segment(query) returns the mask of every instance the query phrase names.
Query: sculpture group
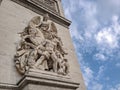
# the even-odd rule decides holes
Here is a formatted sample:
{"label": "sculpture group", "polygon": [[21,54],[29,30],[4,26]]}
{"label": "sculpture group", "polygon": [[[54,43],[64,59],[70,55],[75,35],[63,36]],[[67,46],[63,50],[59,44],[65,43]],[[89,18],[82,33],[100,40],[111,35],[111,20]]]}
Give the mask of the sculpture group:
{"label": "sculpture group", "polygon": [[28,25],[23,31],[19,33],[21,38],[21,40],[18,45],[17,48],[16,55],[14,56],[15,64],[16,67],[18,71],[22,74],[23,74],[31,68],[41,70],[54,72],[59,74],[66,75],[69,73],[69,67],[68,60],[64,57],[68,54],[64,51],[63,44],[60,37],[58,37],[57,33],[57,29],[54,23],[49,21],[49,15],[47,14],[45,14],[42,20],[40,16],[36,16],[31,19]]}

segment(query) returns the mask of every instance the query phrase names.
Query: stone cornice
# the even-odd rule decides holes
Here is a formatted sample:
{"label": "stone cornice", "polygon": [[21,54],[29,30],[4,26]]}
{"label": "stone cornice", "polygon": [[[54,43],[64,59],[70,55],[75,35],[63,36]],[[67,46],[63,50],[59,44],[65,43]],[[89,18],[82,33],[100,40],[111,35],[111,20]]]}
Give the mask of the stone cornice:
{"label": "stone cornice", "polygon": [[10,90],[8,89],[12,90],[10,89],[15,90],[21,90],[26,86],[29,84],[37,84],[41,85],[54,86],[64,88],[62,87],[67,88],[71,90],[75,90],[79,87],[80,83],[74,82],[72,80],[69,76],[65,76],[59,75],[55,73],[43,71],[37,70],[30,69],[32,70],[28,70],[30,71],[26,73],[17,84],[12,84],[14,85],[8,84],[4,84],[0,83],[0,89],[3,88],[1,89],[6,89]]}
{"label": "stone cornice", "polygon": [[50,17],[51,20],[63,26],[68,28],[71,23],[71,21],[69,21],[69,20],[65,18],[60,15],[58,14],[60,13],[54,12],[54,11],[44,7],[44,5],[38,4],[36,3],[31,0],[11,0],[31,10],[41,15],[45,15],[43,14],[48,13]]}

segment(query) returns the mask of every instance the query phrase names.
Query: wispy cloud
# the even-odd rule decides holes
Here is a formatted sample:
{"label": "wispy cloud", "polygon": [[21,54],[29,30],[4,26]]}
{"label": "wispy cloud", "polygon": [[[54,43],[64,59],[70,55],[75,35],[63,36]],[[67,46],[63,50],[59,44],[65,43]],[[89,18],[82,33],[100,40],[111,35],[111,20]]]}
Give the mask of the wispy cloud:
{"label": "wispy cloud", "polygon": [[93,71],[88,67],[84,66],[84,71],[83,75],[85,82],[85,83],[87,87],[92,80],[93,78]]}
{"label": "wispy cloud", "polygon": [[110,90],[120,90],[120,84],[118,84],[114,87],[110,88]]}
{"label": "wispy cloud", "polygon": [[120,33],[119,30],[120,32],[120,25],[118,21],[118,17],[117,16],[113,16],[112,20],[113,24],[109,26],[105,27],[102,28],[95,36],[96,40],[99,45],[101,45],[101,47],[117,48],[119,45],[118,46],[118,41]]}
{"label": "wispy cloud", "polygon": [[[63,0],[64,4],[64,8],[66,17],[72,21],[72,23],[70,27],[70,30],[72,38],[74,41],[74,45],[76,49],[83,74],[84,79],[86,84],[88,88],[88,90],[104,90],[105,85],[99,82],[102,77],[103,79],[104,73],[108,68],[109,71],[109,67],[108,67],[101,65],[101,63],[98,64],[97,63],[102,61],[102,63],[102,64],[107,62],[108,64],[110,60],[112,60],[117,59],[119,57],[120,60],[119,49],[120,51],[120,15],[120,1],[118,0],[75,0]],[[110,89],[112,90],[120,90],[119,87],[119,85],[117,85]],[[91,62],[97,64],[96,68],[98,69],[93,69]],[[110,80],[110,78],[108,75],[107,78],[105,77],[106,80]],[[117,63],[116,66],[119,67],[119,63]],[[117,57],[116,56],[117,53]]]}
{"label": "wispy cloud", "polygon": [[116,65],[115,63],[116,67],[120,67],[120,63],[116,63]]}
{"label": "wispy cloud", "polygon": [[101,77],[103,70],[104,72],[104,68],[105,67],[101,66],[98,72],[98,75],[96,77],[94,76],[95,72],[91,69],[89,68],[91,67],[84,66],[83,76],[85,81],[86,87],[87,85],[88,90],[102,90],[103,89],[103,85],[98,82],[97,83],[97,79]]}
{"label": "wispy cloud", "polygon": [[[119,17],[116,15],[115,14],[112,18],[111,22],[113,23],[109,24],[111,25],[105,26],[98,31],[95,35],[96,42],[97,46],[97,48],[101,54],[107,56],[111,58],[110,56],[114,56],[113,58],[115,58],[114,53],[117,51],[118,53],[118,51],[120,47],[119,48],[120,44],[119,46],[120,42],[119,43],[120,39],[120,28]],[[105,60],[104,56],[101,56],[101,60]],[[108,59],[110,58],[105,57]],[[98,56],[100,56],[99,53]]]}
{"label": "wispy cloud", "polygon": [[101,79],[102,75],[104,75],[105,67],[104,66],[100,66],[99,69],[98,74],[97,72],[97,77],[94,79],[98,80]]}
{"label": "wispy cloud", "polygon": [[105,61],[107,60],[107,58],[104,54],[100,53],[96,53],[94,56],[96,60]]}
{"label": "wispy cloud", "polygon": [[90,87],[89,90],[103,90],[103,85],[96,82],[95,82],[91,85],[94,85]]}

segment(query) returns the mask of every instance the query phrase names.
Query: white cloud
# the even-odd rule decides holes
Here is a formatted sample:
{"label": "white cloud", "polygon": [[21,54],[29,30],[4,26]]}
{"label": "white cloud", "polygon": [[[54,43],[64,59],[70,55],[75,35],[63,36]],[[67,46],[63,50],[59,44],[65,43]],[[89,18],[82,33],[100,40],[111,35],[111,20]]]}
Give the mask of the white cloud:
{"label": "white cloud", "polygon": [[120,90],[120,84],[119,84],[116,86],[117,90]]}
{"label": "white cloud", "polygon": [[120,67],[120,63],[116,63],[116,67]]}
{"label": "white cloud", "polygon": [[99,18],[97,18],[101,20],[101,23],[105,23],[109,21],[114,14],[119,15],[120,15],[120,8],[119,10],[120,6],[120,0],[98,0],[96,1],[97,5],[98,14]]}
{"label": "white cloud", "polygon": [[[64,9],[65,15],[68,19],[73,21],[72,15],[78,8],[78,3],[76,3],[80,0],[73,1],[75,0],[68,0],[70,1],[65,2],[67,1],[63,1],[65,5],[64,4]],[[68,5],[69,3],[69,7]]]}
{"label": "white cloud", "polygon": [[84,36],[87,38],[92,38],[92,36],[96,31],[99,25],[99,23],[96,18],[97,11],[96,8],[96,3],[94,2],[92,2],[84,0],[79,0],[79,8],[83,9],[84,11],[83,15],[84,13],[84,17],[80,19],[84,19],[86,26],[87,27],[83,29],[85,30]]}
{"label": "white cloud", "polygon": [[105,69],[104,66],[100,66],[99,68],[98,75],[96,76],[94,76],[95,72],[89,67],[87,63],[86,64],[83,60],[82,61],[83,57],[79,52],[79,55],[81,58],[80,57],[81,61],[81,65],[82,67],[81,68],[83,72],[83,76],[85,83],[85,84],[87,88],[87,90],[103,90],[103,85],[97,82],[96,79],[97,81],[99,77],[100,78],[103,73]]}
{"label": "white cloud", "polygon": [[97,80],[99,80],[102,76],[104,74],[105,68],[104,66],[100,66],[99,69],[96,79]]}
{"label": "white cloud", "polygon": [[[110,2],[111,6],[118,7],[120,7],[120,0],[109,0],[109,4]],[[107,0],[107,1],[108,1],[108,0]]]}
{"label": "white cloud", "polygon": [[107,81],[111,79],[108,77],[105,78]]}
{"label": "white cloud", "polygon": [[101,75],[103,72],[105,68],[104,66],[100,66],[99,69],[98,75]]}
{"label": "white cloud", "polygon": [[[108,58],[107,56],[113,55],[114,54],[113,49],[117,49],[119,48],[120,32],[120,26],[118,12],[119,14],[120,10],[119,10],[116,8],[120,6],[119,2],[120,4],[119,0],[99,0],[95,1],[83,0],[64,0],[62,1],[66,2],[65,7],[65,13],[66,17],[72,21],[72,25],[70,27],[71,36],[77,39],[79,43],[80,45],[77,44],[75,44],[77,50],[78,48],[82,43],[83,45],[82,49],[83,48],[87,48],[85,49],[90,50],[91,47],[89,46],[95,45],[96,49],[100,52],[96,52],[95,57],[102,61],[106,61]],[[102,84],[98,83],[97,80],[98,80],[102,77],[102,73],[104,73],[105,68],[104,66],[100,66],[99,68],[98,75],[95,77],[94,75],[95,73],[83,59],[84,59],[82,55],[84,53],[80,53],[78,56],[80,57],[81,68],[83,72],[83,76],[85,81],[86,86],[90,89],[88,90],[100,90],[104,89]],[[115,86],[115,87],[110,90],[119,90],[120,90],[119,86]],[[78,28],[82,25],[80,24],[84,24],[85,25],[84,28]],[[111,25],[107,26],[106,22],[110,22]],[[81,12],[83,14],[82,17],[83,18],[79,17],[79,13],[81,16]],[[98,32],[98,28],[103,28],[101,29]],[[81,20],[84,22],[77,22]],[[109,81],[109,78],[105,78],[108,79]],[[81,10],[81,11],[78,10],[82,9]],[[79,32],[82,31],[82,33]],[[102,22],[99,21],[101,20]],[[104,24],[105,22],[105,26]],[[79,42],[80,40],[81,42]],[[111,89],[107,89],[109,90]],[[117,64],[116,65],[117,67]],[[118,65],[119,67],[119,64]]]}
{"label": "white cloud", "polygon": [[86,87],[88,87],[91,82],[92,80],[93,82],[94,74],[93,76],[94,73],[92,69],[88,66],[88,63],[85,63],[83,59],[83,57],[81,53],[78,53],[78,56],[80,60],[78,61],[80,61],[80,65],[83,73],[82,72],[85,83]]}
{"label": "white cloud", "polygon": [[109,90],[116,90],[118,89],[112,88]]}
{"label": "white cloud", "polygon": [[115,23],[117,23],[119,18],[117,15],[115,15],[112,17],[112,21]]}
{"label": "white cloud", "polygon": [[120,90],[120,84],[118,84],[114,87],[110,88],[110,90]]}
{"label": "white cloud", "polygon": [[83,41],[83,37],[79,34],[77,27],[77,25],[78,24],[74,23],[70,26],[70,32],[72,37],[78,40],[80,41],[78,42]]}
{"label": "white cloud", "polygon": [[73,1],[75,0],[70,0],[70,6],[69,6],[71,13],[74,13],[78,8],[78,4],[79,0]]}
{"label": "white cloud", "polygon": [[115,15],[112,17],[113,25],[111,27],[113,28],[114,32],[114,33],[116,36],[120,35],[120,28],[119,17]]}
{"label": "white cloud", "polygon": [[91,81],[92,81],[93,77],[93,71],[88,67],[84,66],[83,78],[84,78],[86,86],[88,86]]}
{"label": "white cloud", "polygon": [[103,28],[102,31],[101,29],[99,33],[98,31],[98,34],[96,36],[97,43],[103,46],[107,47],[114,48],[118,47],[117,37],[114,35],[111,28]]}
{"label": "white cloud", "polygon": [[96,82],[94,82],[93,85],[90,90],[103,90],[103,85]]}
{"label": "white cloud", "polygon": [[73,20],[72,19],[71,13],[69,8],[67,8],[69,7],[65,8],[65,15],[69,20]]}
{"label": "white cloud", "polygon": [[113,22],[111,26],[105,27],[103,27],[95,36],[95,40],[96,38],[97,43],[100,47],[112,49],[115,49],[119,47],[118,41],[120,37],[119,34],[120,36],[120,25],[118,21],[118,16],[113,16],[112,21]]}
{"label": "white cloud", "polygon": [[[76,21],[74,21],[74,17],[76,16],[74,14],[75,14],[76,10],[78,10],[79,5],[78,5],[79,0],[74,1],[74,0],[69,0],[68,2],[64,3],[65,5],[64,4],[65,7],[64,10],[65,10],[65,15],[68,19],[71,20],[72,22],[71,26],[70,26],[70,32],[72,37],[76,38],[76,39],[78,39],[79,41],[83,40],[83,39],[79,33],[77,27],[78,24],[76,23]],[[68,6],[68,4],[70,5]],[[65,2],[65,1],[64,2]],[[73,15],[74,15],[74,16]],[[79,18],[79,17],[78,18]]]}
{"label": "white cloud", "polygon": [[[72,29],[71,32],[72,37],[75,37],[79,39],[81,36],[82,35],[78,34],[80,32],[78,31],[82,29],[81,28],[77,29],[76,28],[80,26],[78,25],[82,23],[76,23],[75,19],[77,16],[78,20],[82,20],[85,21],[86,27],[84,30],[85,30],[84,36],[87,38],[92,38],[93,34],[95,33],[96,29],[97,28],[99,24],[96,18],[95,17],[97,12],[96,8],[96,4],[93,2],[88,1],[84,0],[79,0],[73,1],[75,0],[68,0],[70,1],[66,2],[64,6],[65,8],[64,7],[65,12],[65,16],[72,21],[72,23],[70,27]],[[84,13],[83,18],[81,18],[78,16],[81,12],[78,10],[83,9]],[[68,5],[69,3],[69,7]]]}
{"label": "white cloud", "polygon": [[96,54],[95,55],[96,60],[105,61],[107,60],[107,58],[104,54],[98,53]]}
{"label": "white cloud", "polygon": [[104,66],[100,66],[99,68],[98,75],[96,76],[94,76],[95,72],[89,67],[86,65],[86,63],[81,64],[85,66],[82,66],[83,73],[83,77],[85,82],[85,84],[88,90],[103,90],[103,85],[97,82],[98,78],[101,78],[101,76],[103,73],[105,69],[104,70]]}

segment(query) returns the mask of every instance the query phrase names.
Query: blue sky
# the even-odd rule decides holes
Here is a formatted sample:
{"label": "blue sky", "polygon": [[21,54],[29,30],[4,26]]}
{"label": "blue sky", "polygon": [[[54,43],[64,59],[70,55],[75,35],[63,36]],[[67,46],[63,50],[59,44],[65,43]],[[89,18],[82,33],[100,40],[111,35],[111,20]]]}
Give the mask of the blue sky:
{"label": "blue sky", "polygon": [[62,2],[66,18],[72,21],[72,23],[70,27],[71,36],[77,53],[79,64],[80,62],[80,67],[82,71],[85,82],[87,89],[88,90],[120,90],[120,0],[62,0]]}

